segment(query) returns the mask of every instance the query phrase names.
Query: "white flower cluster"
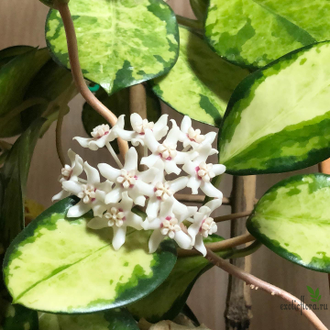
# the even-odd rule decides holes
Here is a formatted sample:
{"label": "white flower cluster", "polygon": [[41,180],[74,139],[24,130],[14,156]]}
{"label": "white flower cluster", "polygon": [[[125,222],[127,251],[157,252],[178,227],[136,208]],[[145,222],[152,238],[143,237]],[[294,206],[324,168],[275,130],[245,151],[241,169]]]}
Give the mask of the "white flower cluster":
{"label": "white flower cluster", "polygon": [[[52,200],[58,200],[73,194],[79,197],[80,201],[68,210],[67,217],[78,217],[93,209],[94,218],[88,222],[88,228],[99,229],[106,227],[113,227],[113,249],[119,249],[125,241],[127,227],[132,227],[138,230],[153,230],[149,243],[149,249],[151,253],[156,251],[161,241],[167,237],[174,239],[181,248],[190,249],[194,247],[205,256],[206,250],[202,239],[217,231],[216,224],[210,214],[221,205],[223,195],[211,182],[212,178],[225,172],[225,166],[220,164],[215,165],[207,163],[207,157],[218,152],[211,147],[217,133],[213,132],[202,135],[200,129],[193,130],[191,119],[185,115],[180,127],[172,120],[172,128],[168,128],[168,116],[164,115],[155,123],[144,120],[137,114],[132,114],[130,119],[133,131],[124,130],[124,116],[120,116],[116,125],[112,129],[107,125],[96,126],[91,134],[92,138],[75,137],[81,146],[92,150],[107,147],[117,164],[119,168],[115,168],[105,163],[98,164],[98,170],[91,166],[70,149],[68,153],[71,163],[62,169],[60,180],[63,189],[60,193],[54,196]],[[178,201],[174,194],[188,186],[193,194],[197,194],[200,188],[207,196],[215,198],[200,208],[187,206]],[[125,163],[121,164],[110,143],[119,137],[129,142],[133,145],[125,155]],[[146,216],[145,220],[131,210],[135,206],[145,207]],[[144,147],[144,155],[139,164],[137,151],[134,147],[140,144]],[[187,231],[181,224],[185,220],[191,223]],[[168,181],[168,175],[174,173],[177,179]],[[139,165],[145,165],[146,169],[139,172]],[[86,180],[79,177],[84,171],[86,175]],[[100,174],[104,177],[105,181],[101,182]]]}

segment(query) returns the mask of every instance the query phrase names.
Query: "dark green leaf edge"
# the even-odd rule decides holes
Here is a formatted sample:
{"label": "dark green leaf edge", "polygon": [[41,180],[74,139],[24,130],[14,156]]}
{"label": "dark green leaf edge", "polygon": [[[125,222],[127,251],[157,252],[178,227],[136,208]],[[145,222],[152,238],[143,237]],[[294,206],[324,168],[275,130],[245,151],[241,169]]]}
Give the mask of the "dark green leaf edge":
{"label": "dark green leaf edge", "polygon": [[[175,27],[175,31],[171,31],[177,43],[177,47],[176,56],[171,64],[162,71],[157,74],[153,75],[146,75],[144,79],[139,79],[128,85],[120,84],[116,87],[116,81],[113,82],[113,87],[110,93],[107,92],[109,96],[125,88],[130,87],[146,82],[164,75],[172,69],[176,63],[179,57],[180,41],[179,34],[179,30],[175,14],[171,7],[165,2],[161,0],[152,0],[152,1],[161,3],[163,5],[167,6],[170,10],[170,17],[166,20],[167,24],[166,28],[169,32],[168,22],[173,22]],[[53,51],[51,44],[46,36],[48,31],[48,21],[52,12],[52,11],[56,9],[50,9],[47,15],[45,25],[45,35],[46,45],[49,50],[51,57],[54,61],[54,62],[70,71],[72,70],[62,64]],[[84,77],[88,81],[93,84],[99,84],[99,83],[88,78]],[[164,20],[164,16],[158,16],[154,13],[158,17]],[[125,68],[119,69],[121,70]]]}
{"label": "dark green leaf edge", "polygon": [[[69,313],[61,313],[64,314],[82,314],[106,310],[125,306],[142,298],[156,289],[169,275],[175,264],[177,256],[175,245],[172,240],[166,240],[161,243],[160,247],[157,251],[156,259],[151,267],[152,271],[158,271],[158,281],[151,277],[140,278],[140,279],[133,278],[134,283],[138,283],[133,287],[130,286],[130,282],[120,285],[116,288],[118,295],[115,301],[100,300],[93,302],[85,309],[75,310]],[[54,228],[52,223],[47,223],[49,218],[55,214],[64,214],[64,218],[68,221],[77,219],[78,218],[66,219],[66,214],[69,208],[74,205],[80,200],[77,197],[71,196],[56,203],[43,212],[34,220],[21,232],[15,238],[7,250],[5,255],[3,264],[4,280],[9,292],[8,283],[8,266],[12,258],[19,257],[20,253],[17,248],[22,241],[33,242],[34,238],[32,237],[40,225],[51,230]],[[87,219],[92,218],[92,213],[91,211],[81,217]],[[147,287],[149,290],[140,290]],[[134,273],[131,275],[134,277]]]}
{"label": "dark green leaf edge", "polygon": [[[253,224],[252,219],[256,213],[256,209],[258,205],[262,203],[262,197],[255,206],[254,210],[248,219],[246,223],[246,227],[250,234],[268,248],[283,258],[295,264],[297,264],[305,268],[320,272],[330,273],[330,258],[324,256],[323,258],[313,258],[311,263],[307,264],[297,255],[290,253],[285,249],[281,247],[278,241],[269,239],[266,235],[260,233],[257,225]],[[278,188],[283,187],[287,184],[291,182],[300,181],[307,176],[314,176],[322,178],[326,178],[327,181],[330,180],[330,175],[323,174],[319,173],[304,175],[296,175],[282,181],[276,184],[267,191],[266,191],[265,195],[274,191]],[[322,264],[326,267],[320,269],[320,264]]]}
{"label": "dark green leaf edge", "polygon": [[[330,41],[323,41],[306,46],[293,51],[281,57],[249,75],[241,81],[234,91],[230,99],[221,124],[219,128],[218,139],[218,149],[220,149],[222,140],[222,135],[227,118],[231,113],[236,103],[241,101],[246,96],[251,95],[255,91],[251,88],[255,82],[260,79],[265,80],[263,72],[269,68],[287,60],[286,66],[290,65],[293,62],[299,57],[300,53],[307,51],[317,45],[320,45],[326,43],[330,43]],[[262,170],[253,168],[241,170],[232,170],[227,166],[226,173],[239,176],[249,175],[283,173],[306,168],[319,163],[330,157],[330,143],[329,147],[321,149],[315,152],[309,152],[310,156],[305,160],[293,163],[288,165],[287,162],[281,161],[282,166],[279,165]],[[235,129],[234,127],[229,127],[230,135],[232,135]],[[229,160],[232,162],[238,156],[235,156]],[[219,161],[221,164],[221,153],[219,153]],[[263,140],[269,138],[269,135],[262,138]],[[259,143],[261,140],[259,140],[255,142]],[[243,111],[240,109],[239,114]],[[277,72],[272,73],[276,74]],[[276,133],[280,134],[281,132]]]}

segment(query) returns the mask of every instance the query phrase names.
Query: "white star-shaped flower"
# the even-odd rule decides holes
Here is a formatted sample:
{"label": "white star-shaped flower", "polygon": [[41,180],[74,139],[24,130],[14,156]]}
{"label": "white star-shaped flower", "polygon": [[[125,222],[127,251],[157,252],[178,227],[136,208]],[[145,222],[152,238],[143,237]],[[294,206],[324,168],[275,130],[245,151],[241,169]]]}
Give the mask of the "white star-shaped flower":
{"label": "white star-shaped flower", "polygon": [[84,170],[86,174],[87,178],[87,182],[80,182],[71,180],[62,182],[63,189],[71,194],[75,195],[80,198],[79,202],[68,210],[67,217],[79,217],[83,215],[92,209],[98,209],[100,205],[100,202],[97,198],[97,191],[102,185],[100,182],[100,177],[99,172],[85,161],[84,166]]}
{"label": "white star-shaped flower", "polygon": [[146,165],[150,168],[155,165],[155,164],[160,158],[164,164],[164,168],[167,174],[174,173],[178,175],[180,174],[181,170],[176,164],[184,164],[188,160],[197,155],[195,154],[186,152],[182,152],[177,150],[177,145],[179,138],[180,134],[180,130],[174,121],[174,124],[164,141],[161,143],[158,142],[150,130],[146,130],[145,137],[145,144],[152,153],[151,155],[142,158],[141,164]]}
{"label": "white star-shaped flower", "polygon": [[205,256],[207,252],[204,244],[203,239],[216,232],[217,230],[217,225],[212,217],[210,217],[211,213],[216,209],[220,207],[222,203],[222,199],[215,199],[205,204],[205,205],[200,208],[198,212],[194,215],[193,219],[187,219],[193,222],[188,228],[188,232],[191,237],[193,241],[194,248],[200,252]]}
{"label": "white star-shaped flower", "polygon": [[154,230],[149,240],[148,247],[149,245],[149,252],[152,253],[156,251],[160,243],[167,237],[174,239],[181,248],[186,249],[191,249],[193,244],[191,237],[182,230],[180,225],[182,221],[188,218],[197,211],[197,207],[187,207],[186,213],[176,213],[173,209],[173,202],[169,200],[161,204],[160,210],[158,215],[152,222],[145,220],[142,227],[146,230],[152,229]]}
{"label": "white star-shaped flower", "polygon": [[155,168],[159,169],[158,173],[155,176],[152,183],[153,189],[153,193],[148,200],[147,208],[146,209],[147,219],[150,221],[157,217],[159,211],[162,203],[168,201],[172,201],[175,212],[183,212],[183,213],[187,211],[187,206],[181,203],[175,199],[174,194],[186,187],[189,179],[190,178],[182,176],[171,181],[166,181],[164,173],[164,164],[159,160],[155,163]]}
{"label": "white star-shaped flower", "polygon": [[141,217],[131,211],[133,206],[133,200],[128,196],[127,192],[123,192],[122,196],[122,200],[118,203],[108,205],[106,212],[100,217],[96,217],[89,221],[87,226],[92,229],[99,229],[109,227],[113,227],[113,239],[112,244],[115,250],[117,250],[125,243],[127,227],[131,227],[137,230],[141,230],[143,221]]}
{"label": "white star-shaped flower", "polygon": [[226,167],[221,164],[207,164],[206,161],[210,153],[211,146],[205,145],[200,149],[199,154],[193,161],[189,161],[184,164],[182,168],[186,173],[190,175],[190,178],[188,182],[187,186],[191,188],[193,194],[197,194],[199,187],[208,197],[220,198],[222,199],[223,195],[221,191],[214,187],[211,181],[215,176],[225,173]]}
{"label": "white star-shaped flower", "polygon": [[[110,128],[110,126],[106,124],[102,124],[94,128],[92,132],[91,131],[92,138],[74,137],[74,141],[75,139],[82,147],[87,148],[94,151],[98,150],[99,148],[103,148],[108,143],[112,141],[117,137],[115,133],[115,130]],[[123,125],[123,122],[120,122],[115,125],[119,125],[119,126]]]}
{"label": "white star-shaped flower", "polygon": [[146,171],[140,172],[138,170],[138,158],[137,151],[132,146],[125,156],[125,163],[123,169],[116,169],[108,164],[102,163],[97,166],[104,177],[110,181],[115,183],[115,187],[105,197],[105,204],[113,203],[117,203],[122,197],[123,192],[127,191],[129,197],[133,200],[136,205],[145,206],[146,196],[150,197],[153,193],[153,188],[150,182],[152,182],[157,169],[153,168]]}
{"label": "white star-shaped flower", "polygon": [[[124,130],[123,126],[117,126],[114,128],[117,135],[121,138],[126,141],[131,141],[133,146],[137,146],[138,144],[145,145],[144,141],[145,135],[146,130],[150,130],[153,134],[157,142],[165,136],[169,129],[167,124],[168,120],[168,115],[162,115],[156,123],[150,122],[146,119],[142,119],[140,115],[136,113],[132,113],[130,117],[131,124],[133,131]],[[117,119],[122,121],[124,118],[124,114]]]}
{"label": "white star-shaped flower", "polygon": [[[70,149],[68,151],[68,156],[70,160],[71,164],[72,165],[68,165],[66,164],[61,170],[61,175],[59,179],[59,183],[60,181],[63,185],[63,182],[68,181],[78,181],[78,177],[80,176],[83,171],[83,162],[82,158]],[[67,191],[63,190],[54,196],[53,195],[52,201],[60,200],[64,198],[69,196],[71,194]]]}
{"label": "white star-shaped flower", "polygon": [[[194,129],[192,126],[192,121],[190,117],[186,116],[185,115],[180,125],[181,131],[180,140],[183,144],[183,147],[186,148],[190,145],[194,150],[199,151],[201,147],[207,145],[211,146],[215,139],[217,134],[213,131],[208,133],[204,135],[201,134],[201,130],[199,129]],[[219,152],[215,149],[211,148],[210,151],[210,156]]]}

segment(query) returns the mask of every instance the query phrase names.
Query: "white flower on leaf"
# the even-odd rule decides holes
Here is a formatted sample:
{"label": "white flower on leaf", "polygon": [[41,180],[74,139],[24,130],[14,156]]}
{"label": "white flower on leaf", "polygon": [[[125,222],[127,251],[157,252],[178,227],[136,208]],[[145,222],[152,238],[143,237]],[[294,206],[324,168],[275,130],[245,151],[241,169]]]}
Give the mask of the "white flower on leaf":
{"label": "white flower on leaf", "polygon": [[197,194],[199,187],[207,196],[215,198],[222,198],[223,196],[222,192],[215,187],[213,185],[211,181],[215,176],[225,173],[226,167],[221,164],[207,164],[206,161],[211,151],[211,146],[207,145],[209,146],[204,146],[200,149],[199,154],[194,160],[185,163],[182,168],[186,173],[190,175],[189,182],[188,180],[187,186],[191,188],[193,194]]}
{"label": "white flower on leaf", "polygon": [[99,164],[98,167],[102,175],[103,176],[110,181],[115,183],[115,187],[110,192],[105,195],[105,204],[113,203],[117,203],[122,197],[123,192],[127,191],[129,197],[133,200],[136,205],[145,206],[146,196],[150,197],[153,193],[153,188],[150,184],[152,181],[157,169],[153,168],[146,171],[140,172],[138,170],[138,158],[137,151],[132,146],[125,156],[125,163],[123,169],[117,169],[107,164],[103,163]]}
{"label": "white flower on leaf", "polygon": [[[117,135],[121,138],[127,141],[131,141],[133,146],[137,146],[138,144],[145,145],[145,134],[146,130],[150,130],[154,136],[157,141],[163,138],[167,133],[169,128],[167,124],[168,120],[168,115],[162,115],[156,123],[150,122],[146,119],[142,119],[141,115],[134,113],[130,115],[130,120],[133,131],[124,130],[123,125],[117,126],[116,124],[115,130]],[[124,120],[124,114],[117,119],[120,120]]]}
{"label": "white flower on leaf", "polygon": [[[66,164],[61,170],[61,175],[59,178],[59,182],[64,183],[62,182],[69,181],[76,181],[77,183],[79,175],[83,172],[83,162],[82,158],[70,149],[68,151],[68,156],[70,160],[71,164],[72,165],[68,165]],[[52,201],[60,200],[70,195],[70,192],[66,191],[67,190],[63,190],[54,196],[53,195]]]}
{"label": "white flower on leaf", "polygon": [[190,236],[188,235],[182,230],[180,225],[182,221],[188,218],[197,211],[197,207],[186,207],[185,212],[178,213],[174,211],[173,205],[173,201],[169,200],[161,204],[159,213],[157,217],[150,222],[148,219],[144,221],[143,226],[145,230],[153,229],[154,230],[149,240],[148,247],[149,245],[149,252],[152,253],[156,251],[160,243],[167,237],[174,239],[181,248],[186,249],[191,249],[193,245],[193,242]]}
{"label": "white flower on leaf", "polygon": [[177,165],[179,164],[183,164],[189,159],[193,157],[194,155],[190,153],[179,151],[177,149],[177,145],[179,138],[180,134],[180,130],[176,125],[172,127],[164,141],[161,143],[158,142],[153,134],[150,130],[146,130],[145,137],[145,143],[148,148],[152,153],[151,155],[142,158],[141,164],[146,165],[150,168],[155,165],[155,164],[160,158],[164,164],[164,169],[167,174],[174,173],[178,175],[180,174],[181,170]]}
{"label": "white flower on leaf", "polygon": [[[98,150],[99,148],[103,148],[108,143],[112,141],[117,137],[114,129],[110,129],[109,125],[105,124],[103,124],[94,128],[92,132],[91,131],[92,138],[74,137],[74,141],[75,139],[82,147],[87,148],[94,151]],[[117,125],[123,125],[123,123],[117,123]]]}
{"label": "white flower on leaf", "polygon": [[192,222],[188,229],[188,233],[191,237],[193,241],[194,248],[200,252],[205,256],[207,252],[204,244],[203,239],[216,232],[217,230],[217,226],[213,218],[210,216],[213,211],[221,206],[223,200],[219,199],[215,199],[205,204],[205,205],[200,208],[198,212],[194,215],[193,219],[187,219]]}
{"label": "white flower on leaf", "polygon": [[113,239],[112,244],[115,250],[118,250],[125,242],[127,227],[131,227],[137,230],[141,230],[143,221],[141,217],[131,211],[133,206],[133,201],[128,195],[126,191],[122,195],[122,200],[118,203],[113,203],[108,206],[106,212],[100,217],[96,217],[89,221],[87,226],[92,229],[100,229],[108,227],[113,227]]}
{"label": "white flower on leaf", "polygon": [[99,172],[95,168],[91,166],[86,162],[84,164],[84,170],[87,177],[87,181],[83,183],[78,181],[69,180],[69,181],[62,182],[63,189],[71,194],[75,195],[81,199],[77,204],[73,206],[68,210],[67,217],[79,217],[83,215],[92,209],[96,209],[100,206],[100,202],[97,198],[97,189],[101,188],[100,177]]}
{"label": "white flower on leaf", "polygon": [[[201,147],[206,146],[211,146],[215,139],[217,134],[213,131],[206,134],[207,135],[202,135],[200,129],[194,129],[192,126],[192,121],[190,117],[184,116],[183,120],[182,120],[180,128],[181,128],[180,140],[183,144],[184,148],[191,146],[195,151],[199,151]],[[211,148],[209,155],[212,155],[218,153],[217,149]]]}

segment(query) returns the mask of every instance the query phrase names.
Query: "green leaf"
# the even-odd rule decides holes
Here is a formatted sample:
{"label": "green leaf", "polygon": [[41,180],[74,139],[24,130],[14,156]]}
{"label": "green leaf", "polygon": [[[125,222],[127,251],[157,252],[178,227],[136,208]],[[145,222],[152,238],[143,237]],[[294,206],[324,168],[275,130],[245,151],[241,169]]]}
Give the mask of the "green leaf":
{"label": "green leaf", "polygon": [[[271,188],[259,201],[247,222],[247,228],[254,237],[276,253],[286,259],[304,267],[318,271],[330,273],[330,243],[329,239],[330,231],[330,176],[322,174],[310,174],[308,175],[298,175],[282,181]],[[314,294],[312,288],[306,286],[310,293]]]}
{"label": "green leaf", "polygon": [[2,67],[0,71],[0,88],[1,92],[0,105],[0,119],[14,108],[21,104],[25,93],[32,79],[40,69],[49,59],[49,55],[46,49],[39,50],[35,49],[17,56]]}
{"label": "green leaf", "polygon": [[15,46],[6,48],[0,51],[0,69],[6,64],[17,56],[28,52],[33,50],[34,48],[30,46],[20,45],[19,46]]}
{"label": "green leaf", "polygon": [[[174,13],[167,4],[160,0],[124,0],[120,1],[112,0],[76,0],[69,3],[77,34],[80,61],[85,78],[99,84],[109,93],[149,80],[168,72],[177,60],[178,52],[178,38],[177,25]],[[56,60],[69,67],[66,39],[62,22],[57,10],[52,10],[49,14],[46,25],[46,35],[48,46]]]}
{"label": "green leaf", "polygon": [[204,22],[205,19],[207,14],[208,4],[208,0],[190,0],[190,4],[193,11],[197,19]]}
{"label": "green leaf", "polygon": [[224,3],[222,0],[210,0],[207,19],[205,25],[205,34],[208,41],[218,54],[237,64],[253,68],[260,68],[283,55],[302,47],[321,41],[328,40],[330,36],[330,27],[327,13],[330,9],[330,3],[326,0],[318,0],[314,1],[306,0],[279,1],[275,0],[229,0]]}
{"label": "green leaf", "polygon": [[[193,286],[196,281],[202,274],[213,266],[208,260],[201,256],[193,256],[189,257],[182,257],[178,259],[171,273],[165,281],[159,287],[144,298],[128,306],[128,309],[137,319],[144,318],[148,321],[154,323],[165,319],[174,319],[180,312],[186,303],[186,301]],[[223,240],[223,238],[216,235],[210,235],[205,241],[205,243],[217,242]],[[216,253],[223,258],[229,257],[232,253],[233,249],[229,249]]]}
{"label": "green leaf", "polygon": [[37,312],[28,309],[22,306],[17,305],[13,305],[6,301],[0,298],[0,330],[25,330],[29,329],[34,330],[38,330],[38,316]]}
{"label": "green leaf", "polygon": [[112,250],[112,231],[109,227],[98,231],[89,230],[85,224],[90,218],[89,214],[74,220],[66,218],[66,211],[77,202],[75,198],[67,198],[52,206],[31,223],[23,232],[18,235],[9,248],[5,257],[4,266],[5,281],[8,289],[15,302],[30,308],[48,312],[65,313],[85,313],[114,308],[126,305],[147,295],[163,282],[171,271],[176,261],[176,251],[173,241],[166,240],[155,254],[148,254],[148,232],[132,232],[128,235],[125,245],[118,251]]}
{"label": "green leaf", "polygon": [[10,243],[24,227],[24,206],[25,188],[31,159],[35,145],[39,136],[39,131],[44,121],[45,120],[39,120],[28,128],[15,143],[7,155],[5,163],[0,172],[0,243],[5,250],[8,247]]}
{"label": "green leaf", "polygon": [[[130,115],[129,89],[124,89],[112,95],[108,96],[106,92],[102,89],[100,89],[96,92],[95,96],[114,113],[117,117],[123,114],[127,115],[126,116],[126,123],[130,122],[128,119]],[[82,116],[82,120],[85,130],[89,135],[96,126],[107,123],[105,119],[100,115],[86,102],[83,107]],[[153,122],[157,121],[161,113],[161,108],[159,100],[147,89],[147,114],[148,120]]]}
{"label": "green leaf", "polygon": [[133,317],[124,309],[114,309],[107,311],[89,314],[73,315],[63,315],[57,314],[41,313],[39,319],[39,330],[110,330],[138,330],[139,328]]}
{"label": "green leaf", "polygon": [[318,287],[315,291],[315,296],[318,297],[319,295],[319,289]]}
{"label": "green leaf", "polygon": [[[67,96],[68,91],[72,90],[73,81],[70,72],[61,66],[58,65],[46,55],[49,60],[40,68],[39,62],[36,63],[38,72],[35,72],[35,76],[27,82],[27,85],[24,89],[24,95],[21,95],[18,103],[4,115],[0,118],[0,137],[9,137],[17,135],[21,133],[48,108],[49,102],[54,101],[54,106],[68,103]],[[34,48],[27,46],[17,46],[5,49],[0,52],[0,68],[2,62],[12,60],[21,54],[25,54],[29,52],[35,52]],[[17,79],[24,79],[24,71],[17,73]],[[37,51],[42,54],[47,54],[47,49],[42,49]],[[74,91],[71,96],[70,99],[78,92]],[[27,65],[35,65],[28,62]],[[1,78],[1,70],[0,72],[0,80]]]}
{"label": "green leaf", "polygon": [[203,40],[203,39],[185,28],[180,27],[179,31],[180,35],[180,53],[179,58],[172,70],[165,76],[153,80],[153,90],[157,96],[173,108],[181,113],[189,116],[195,120],[216,126],[220,124],[222,118],[231,95],[235,88],[241,80],[247,76],[248,72],[225,61],[215,54]]}
{"label": "green leaf", "polygon": [[220,161],[227,166],[227,172],[231,174],[240,175],[285,172],[305,168],[320,162],[330,156],[330,111],[329,107],[330,85],[330,68],[328,61],[330,54],[330,42],[325,42],[298,50],[285,56],[266,67],[250,75],[239,84],[232,96],[227,109],[220,136]]}
{"label": "green leaf", "polygon": [[309,286],[307,286],[308,291],[313,295],[314,295],[314,290]]}
{"label": "green leaf", "polygon": [[32,81],[25,95],[25,99],[30,98],[38,97],[42,97],[49,101],[53,101],[66,92],[69,87],[73,84],[73,79],[70,71],[56,64],[51,58],[39,71]]}

